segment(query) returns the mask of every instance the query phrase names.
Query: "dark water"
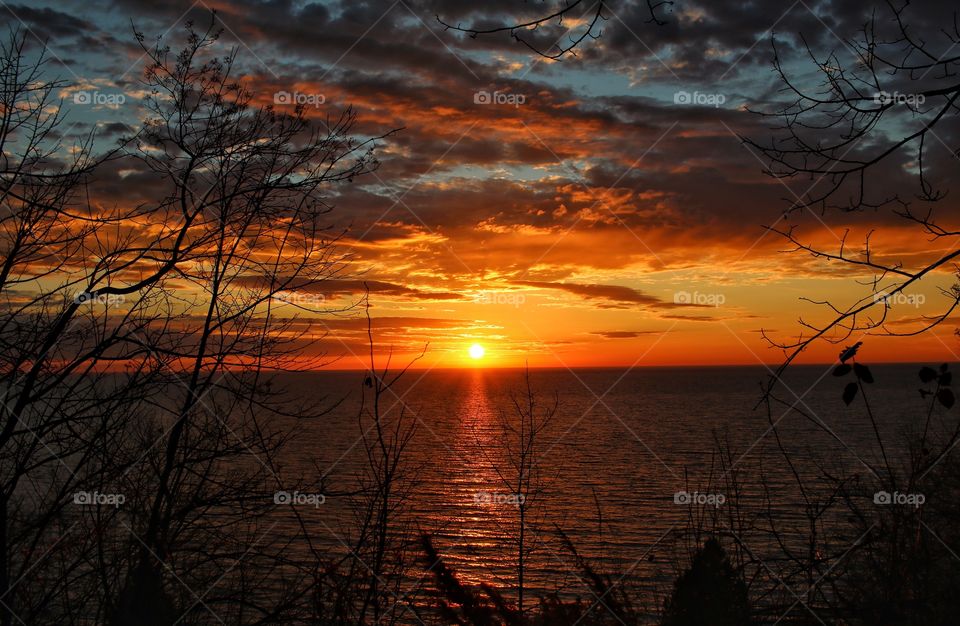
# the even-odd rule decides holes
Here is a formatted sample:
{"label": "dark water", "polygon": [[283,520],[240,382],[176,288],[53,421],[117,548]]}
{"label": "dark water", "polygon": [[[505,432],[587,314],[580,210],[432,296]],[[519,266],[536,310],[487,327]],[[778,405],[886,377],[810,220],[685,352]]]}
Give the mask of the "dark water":
{"label": "dark water", "polygon": [[[800,512],[802,497],[770,430],[770,419],[777,424],[781,445],[792,454],[806,489],[825,487],[820,471],[861,475],[872,481],[867,465],[879,465],[877,440],[860,397],[848,408],[840,399],[845,380],[833,377],[826,366],[793,367],[778,394],[808,415],[809,419],[775,404],[771,415],[757,405],[768,370],[748,367],[551,370],[532,370],[531,383],[543,402],[558,400],[557,414],[536,445],[540,490],[527,502],[531,513],[528,528],[537,545],[529,561],[529,578],[536,594],[560,589],[565,595],[589,597],[571,555],[560,543],[556,529],[563,529],[583,556],[615,578],[622,574],[653,601],[674,575],[674,535],[687,527],[694,507],[676,503],[677,491],[725,495],[729,507],[731,475],[741,481],[740,503],[745,509],[770,507],[786,517]],[[517,509],[495,468],[510,473],[500,415],[515,421],[511,396],[523,390],[523,371],[512,370],[411,371],[383,400],[387,419],[396,419],[401,406],[418,427],[409,447],[409,463],[419,468],[407,503],[409,528],[430,532],[450,565],[468,582],[490,582],[508,591],[515,582]],[[324,476],[334,490],[353,485],[365,462],[357,417],[364,373],[333,372],[290,376],[284,380],[289,389],[316,403],[343,400],[326,418],[306,423],[284,460],[289,471],[300,470],[307,479]],[[927,413],[918,393],[917,365],[873,366],[875,381],[867,396],[891,455],[897,453],[906,432],[922,427]],[[334,549],[348,542],[353,529],[346,507],[332,498],[311,516],[313,532]],[[722,448],[735,471],[726,472],[719,459]]]}

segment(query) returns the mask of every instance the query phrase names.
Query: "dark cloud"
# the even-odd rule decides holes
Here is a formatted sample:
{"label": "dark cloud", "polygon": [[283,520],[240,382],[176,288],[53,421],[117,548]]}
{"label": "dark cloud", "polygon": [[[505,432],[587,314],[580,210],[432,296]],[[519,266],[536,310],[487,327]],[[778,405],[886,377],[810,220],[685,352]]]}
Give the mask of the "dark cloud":
{"label": "dark cloud", "polygon": [[600,305],[618,309],[623,304],[640,305],[656,309],[701,308],[713,308],[712,305],[667,301],[630,287],[619,285],[571,283],[562,283],[542,281],[516,280],[512,281],[512,285],[532,287],[543,289],[556,289],[580,296],[588,300],[604,300],[613,303],[612,305]]}
{"label": "dark cloud", "polygon": [[666,303],[659,298],[644,293],[640,291],[626,286],[595,284],[560,283],[537,281],[513,281],[514,285],[548,289],[554,289],[563,291],[589,299],[596,299],[609,300],[622,303],[628,303],[652,306],[662,306]]}
{"label": "dark cloud", "polygon": [[[677,2],[664,27],[649,23],[646,1],[612,3],[600,40],[587,40],[577,57],[549,65],[506,36],[470,38],[442,29],[434,15],[460,23],[504,24],[559,4],[501,0],[474,4],[445,0],[300,2],[236,0],[217,6],[227,43],[239,45],[241,64],[258,104],[270,104],[275,90],[313,90],[328,96],[328,106],[311,113],[320,118],[352,103],[358,116],[358,131],[372,136],[403,127],[380,145],[381,166],[375,175],[329,191],[335,226],[349,231],[341,242],[363,268],[375,267],[373,292],[403,300],[460,300],[457,289],[484,276],[572,293],[606,309],[638,306],[665,309],[681,306],[626,287],[567,282],[577,266],[613,270],[644,265],[657,270],[716,263],[700,252],[712,246],[738,258],[743,250],[781,248],[761,227],[776,222],[782,208],[813,185],[809,180],[774,180],[762,174],[763,161],[742,144],[740,135],[767,140],[774,136],[767,121],[740,105],[776,96],[768,43],[772,31],[795,49],[799,32],[820,52],[844,47],[835,37],[855,36],[873,4],[846,0],[813,0],[792,6],[755,2]],[[123,74],[139,56],[127,22],[131,17],[148,37],[168,31],[173,46],[188,18],[201,26],[209,19],[204,5],[182,0],[161,0],[144,5],[133,0],[113,0],[93,7],[69,0],[54,10],[13,7],[26,23],[47,28],[58,46],[68,39],[103,39],[70,61],[92,68],[83,78],[110,80],[134,90],[138,72]],[[108,163],[94,187],[96,201],[106,206],[123,202],[150,203],[166,191],[160,178],[119,160]],[[912,169],[915,155],[903,153],[880,165],[870,192],[884,198],[899,190],[917,191]],[[726,107],[674,105],[673,91],[720,87],[728,99]],[[930,180],[950,185],[956,164],[939,142],[931,142]],[[127,133],[134,111],[106,111],[98,131],[107,140]],[[526,96],[523,106],[485,106],[473,102],[478,88]],[[910,13],[926,28],[951,5],[940,1],[911,4]],[[843,215],[843,226],[878,227],[898,222],[890,213]],[[818,216],[794,216],[804,235],[825,236]],[[357,281],[338,281],[327,287],[327,295],[360,294]],[[954,145],[960,134],[956,123],[937,129],[946,146]],[[431,276],[409,281],[409,272],[430,267]]]}
{"label": "dark cloud", "polygon": [[663,319],[667,319],[681,321],[710,322],[720,321],[722,318],[704,315],[689,315],[669,314],[665,314],[661,316]]}
{"label": "dark cloud", "polygon": [[658,335],[663,333],[660,331],[595,331],[590,333],[590,334],[602,336],[607,339],[624,339],[637,338],[646,335]]}
{"label": "dark cloud", "polygon": [[70,13],[47,7],[41,8],[18,4],[5,5],[4,10],[0,11],[0,21],[14,28],[26,27],[31,37],[42,41],[59,40],[64,38],[83,37],[95,30],[94,24],[88,20],[78,17],[76,13]]}
{"label": "dark cloud", "polygon": [[[310,282],[291,282],[285,291],[322,295],[326,297],[354,296],[363,294],[367,292],[381,296],[386,296],[409,300],[461,300],[465,297],[458,293],[420,289],[411,286],[376,280],[326,278]],[[235,284],[247,286],[253,288],[264,288],[268,286],[265,278],[261,277],[250,276],[235,280]],[[277,281],[282,284],[288,280],[281,277]]]}

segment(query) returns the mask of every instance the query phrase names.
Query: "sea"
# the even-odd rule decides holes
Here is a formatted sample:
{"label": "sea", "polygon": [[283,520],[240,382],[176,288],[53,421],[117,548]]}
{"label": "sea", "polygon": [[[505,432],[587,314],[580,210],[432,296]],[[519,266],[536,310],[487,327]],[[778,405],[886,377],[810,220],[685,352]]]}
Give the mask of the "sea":
{"label": "sea", "polygon": [[[931,400],[920,395],[919,364],[871,365],[872,379],[848,406],[841,395],[855,375],[834,376],[835,365],[798,365],[788,369],[769,404],[762,401],[772,371],[765,367],[667,367],[560,369],[464,369],[407,371],[379,400],[384,430],[394,433],[415,427],[402,455],[403,479],[396,527],[414,536],[428,535],[445,562],[465,585],[491,584],[509,598],[516,598],[521,496],[524,510],[524,555],[528,599],[553,595],[590,604],[596,600],[583,564],[629,590],[653,615],[694,547],[714,533],[739,541],[757,555],[769,554],[773,571],[777,548],[762,529],[772,522],[802,542],[809,499],[828,495],[837,477],[856,477],[869,493],[872,483],[880,490],[884,454],[891,463],[905,456],[909,439],[924,428]],[[345,493],[363,481],[369,463],[366,444],[372,436],[370,413],[373,396],[363,371],[286,374],[279,383],[312,406],[329,408],[324,416],[297,424],[298,433],[282,455],[285,477],[301,476],[303,492]],[[356,516],[348,499],[329,495],[322,503],[302,501],[312,538],[332,552],[347,550],[356,531]],[[428,602],[431,573],[424,564],[407,584],[404,602]],[[535,437],[520,417],[533,399]],[[408,546],[408,557],[415,562],[423,558],[415,539]],[[854,542],[854,535],[838,530],[834,542]],[[940,410],[933,412],[933,428],[950,417]],[[517,473],[524,467],[529,480],[517,490]]]}

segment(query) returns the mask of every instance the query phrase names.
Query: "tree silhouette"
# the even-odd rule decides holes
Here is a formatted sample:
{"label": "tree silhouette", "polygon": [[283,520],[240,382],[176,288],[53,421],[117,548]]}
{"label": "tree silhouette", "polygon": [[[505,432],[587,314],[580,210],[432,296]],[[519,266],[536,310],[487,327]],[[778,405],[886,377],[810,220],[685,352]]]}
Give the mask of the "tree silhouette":
{"label": "tree silhouette", "polygon": [[690,568],[676,580],[672,595],[665,603],[662,626],[750,626],[751,620],[745,583],[733,568],[723,548],[716,539],[710,538],[694,556]]}
{"label": "tree silhouette", "polygon": [[[328,225],[330,187],[367,173],[378,164],[371,153],[377,139],[354,139],[352,110],[317,126],[299,107],[286,114],[254,104],[254,95],[233,78],[235,54],[217,55],[219,24],[213,15],[206,29],[187,26],[186,43],[177,53],[136,33],[148,64],[142,83],[147,94],[144,124],[116,147],[97,156],[92,135],[72,147],[63,145],[63,105],[53,95],[67,84],[46,78],[44,57],[30,62],[24,34],[15,31],[0,51],[0,191],[3,195],[0,236],[0,452],[0,624],[143,623],[147,612],[158,622],[224,620],[240,623],[289,617],[311,589],[310,566],[286,555],[286,542],[264,533],[277,509],[272,496],[300,479],[284,475],[273,459],[293,432],[271,426],[277,419],[309,417],[323,413],[270,386],[274,373],[315,367],[301,355],[319,335],[321,309],[289,304],[282,293],[310,289],[338,271],[337,234]],[[117,178],[117,170],[130,172],[129,198],[115,204],[93,200]],[[271,585],[261,584],[263,572],[271,572]]]}

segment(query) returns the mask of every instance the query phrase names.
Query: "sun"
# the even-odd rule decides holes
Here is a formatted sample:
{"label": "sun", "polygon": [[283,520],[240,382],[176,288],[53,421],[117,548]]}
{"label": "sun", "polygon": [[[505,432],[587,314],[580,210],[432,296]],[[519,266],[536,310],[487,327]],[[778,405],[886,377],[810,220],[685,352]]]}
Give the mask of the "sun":
{"label": "sun", "polygon": [[469,354],[472,359],[481,359],[485,354],[485,350],[483,346],[479,344],[472,344],[469,349]]}

